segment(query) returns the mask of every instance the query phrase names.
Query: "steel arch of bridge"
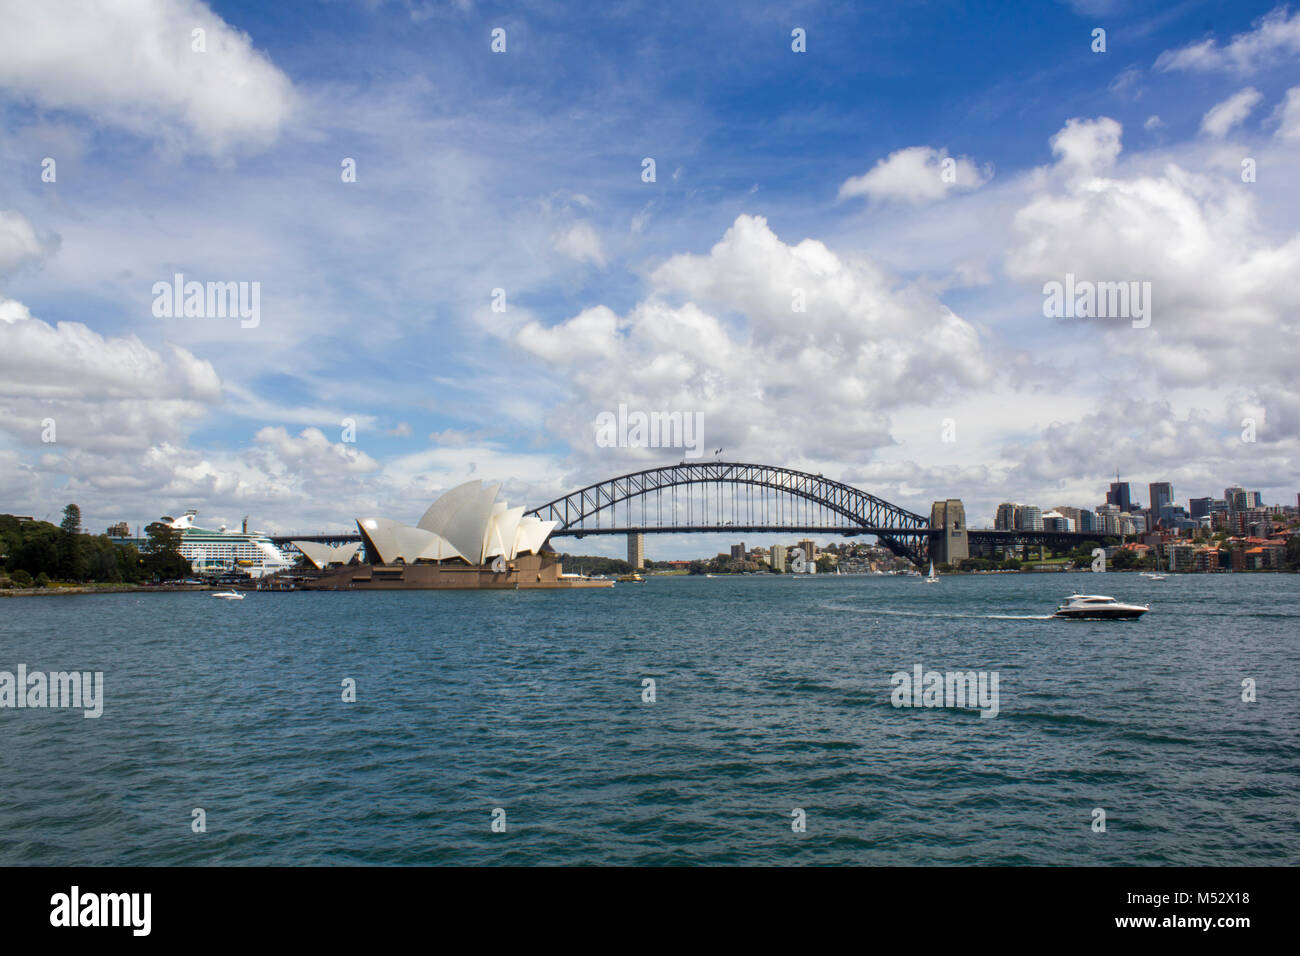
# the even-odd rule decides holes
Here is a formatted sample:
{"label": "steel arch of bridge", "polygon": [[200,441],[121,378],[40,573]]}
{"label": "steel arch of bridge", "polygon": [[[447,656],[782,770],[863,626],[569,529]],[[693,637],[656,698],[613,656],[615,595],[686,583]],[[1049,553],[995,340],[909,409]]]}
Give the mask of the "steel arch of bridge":
{"label": "steel arch of bridge", "polygon": [[[552,536],[598,534],[677,533],[731,531],[793,531],[876,535],[882,544],[901,555],[921,563],[928,552],[930,525],[928,518],[906,510],[846,484],[817,475],[770,465],[718,462],[681,463],[627,474],[582,488],[528,512],[533,516],[559,522]],[[830,524],[723,523],[719,521],[682,524],[619,524],[611,518],[608,524],[602,523],[602,517],[615,515],[615,506],[651,494],[692,485],[721,485],[761,487],[808,501],[838,516],[842,521]],[[673,521],[678,517],[674,508]]]}

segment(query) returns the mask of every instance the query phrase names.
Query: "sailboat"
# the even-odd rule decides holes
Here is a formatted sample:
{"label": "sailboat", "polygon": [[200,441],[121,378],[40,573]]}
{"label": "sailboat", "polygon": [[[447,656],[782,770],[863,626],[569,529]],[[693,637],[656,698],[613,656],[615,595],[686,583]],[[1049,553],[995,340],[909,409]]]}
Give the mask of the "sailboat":
{"label": "sailboat", "polygon": [[923,579],[925,583],[938,583],[939,579],[935,572],[933,561],[931,559],[929,567],[929,573],[927,577]]}

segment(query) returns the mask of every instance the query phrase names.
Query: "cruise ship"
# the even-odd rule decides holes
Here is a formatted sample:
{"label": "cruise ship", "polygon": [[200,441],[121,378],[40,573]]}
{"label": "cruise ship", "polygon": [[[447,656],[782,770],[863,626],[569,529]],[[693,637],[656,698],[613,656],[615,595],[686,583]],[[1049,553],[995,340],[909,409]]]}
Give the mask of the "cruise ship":
{"label": "cruise ship", "polygon": [[217,569],[239,569],[253,577],[260,577],[293,567],[295,562],[283,554],[266,535],[247,531],[246,520],[243,530],[230,530],[223,526],[214,531],[194,526],[198,511],[189,510],[180,519],[165,515],[160,521],[181,532],[182,540],[178,550],[181,555],[188,559],[196,572]]}

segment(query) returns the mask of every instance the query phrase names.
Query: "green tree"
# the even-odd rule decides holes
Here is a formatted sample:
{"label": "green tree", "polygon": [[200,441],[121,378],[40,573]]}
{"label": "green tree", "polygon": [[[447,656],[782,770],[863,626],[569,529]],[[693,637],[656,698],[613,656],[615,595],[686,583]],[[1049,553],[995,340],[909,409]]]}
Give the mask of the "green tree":
{"label": "green tree", "polygon": [[61,530],[70,535],[77,535],[81,533],[81,515],[79,507],[74,503],[70,503],[65,508],[63,512],[63,519],[60,526]]}
{"label": "green tree", "polygon": [[1133,569],[1139,561],[1133,551],[1125,549],[1116,550],[1110,560],[1110,565],[1113,570],[1123,571]]}
{"label": "green tree", "polygon": [[183,539],[180,531],[173,529],[161,522],[153,522],[146,529],[148,540],[145,545],[144,568],[151,577],[161,580],[172,580],[183,577],[191,573],[191,563],[178,552]]}
{"label": "green tree", "polygon": [[84,581],[88,575],[89,567],[86,554],[85,537],[81,533],[81,514],[78,506],[73,502],[65,507],[56,546],[56,564],[53,570],[58,577],[67,580]]}

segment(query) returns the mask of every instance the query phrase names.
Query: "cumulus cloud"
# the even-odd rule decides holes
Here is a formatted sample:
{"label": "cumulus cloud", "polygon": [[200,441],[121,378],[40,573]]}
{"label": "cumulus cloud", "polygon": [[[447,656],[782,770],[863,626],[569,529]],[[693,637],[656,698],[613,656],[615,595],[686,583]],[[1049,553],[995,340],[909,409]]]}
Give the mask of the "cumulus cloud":
{"label": "cumulus cloud", "polygon": [[[1010,278],[1035,284],[1063,280],[1068,273],[1085,280],[1151,282],[1152,323],[1148,329],[1089,322],[1086,333],[1097,341],[1106,359],[1093,366],[1100,398],[1111,392],[1101,379],[1120,368],[1140,370],[1120,394],[1147,393],[1126,406],[1107,399],[1078,421],[1058,423],[1018,453],[1006,453],[1019,464],[1025,485],[1062,473],[1071,457],[1095,472],[1122,462],[1163,468],[1204,490],[1237,469],[1245,451],[1251,451],[1253,479],[1263,487],[1276,487],[1278,477],[1293,473],[1300,423],[1300,390],[1295,386],[1294,359],[1287,349],[1252,348],[1250,342],[1291,342],[1300,332],[1300,323],[1293,306],[1293,276],[1300,273],[1300,233],[1271,238],[1260,229],[1256,194],[1218,172],[1198,173],[1169,161],[1159,173],[1123,170],[1108,150],[1107,176],[1092,175],[1088,164],[1061,164],[1042,180],[1045,187],[1017,211],[1005,269]],[[1254,446],[1244,446],[1238,438],[1242,406],[1256,407],[1271,425]],[[1149,397],[1181,393],[1199,396],[1175,415],[1168,401]]]}
{"label": "cumulus cloud", "polygon": [[966,191],[978,188],[992,178],[991,166],[980,168],[968,157],[951,158],[946,151],[926,146],[915,146],[896,151],[880,161],[865,174],[846,180],[839,189],[839,199],[864,196],[873,200],[894,201],[916,204],[942,199],[955,191]]}
{"label": "cumulus cloud", "polygon": [[[843,258],[817,240],[783,243],[762,217],[740,216],[707,255],[675,254],[651,273],[652,293],[624,314],[596,305],[550,328],[533,321],[514,337],[515,344],[547,365],[566,382],[572,396],[549,413],[548,427],[569,440],[578,457],[595,458],[594,421],[598,414],[625,402],[629,408],[704,414],[705,441],[734,453],[780,458],[859,457],[890,443],[888,411],[929,396],[986,382],[991,373],[974,329],[928,293],[903,283],[866,258]],[[649,457],[674,454],[651,449]]]}
{"label": "cumulus cloud", "polygon": [[1113,165],[1121,150],[1122,126],[1108,116],[1093,120],[1070,119],[1062,129],[1051,138],[1050,146],[1061,167],[1072,175],[1083,177],[1097,175],[1109,169]]}
{"label": "cumulus cloud", "polygon": [[1289,15],[1286,7],[1278,7],[1256,22],[1253,30],[1236,35],[1227,44],[1221,45],[1212,38],[1174,50],[1163,51],[1154,63],[1157,70],[1226,71],[1244,75],[1249,74],[1289,56],[1300,54],[1300,11]]}
{"label": "cumulus cloud", "polygon": [[[146,136],[161,136],[170,144],[221,153],[238,146],[263,146],[272,140],[288,117],[296,100],[290,80],[261,52],[253,48],[250,36],[228,25],[200,0],[135,0],[126,4],[101,0],[68,0],[57,4],[5,3],[0,34],[0,86],[44,108],[79,112]],[[193,30],[204,30],[204,53],[193,50]]]}
{"label": "cumulus cloud", "polygon": [[1246,118],[1262,98],[1262,93],[1251,87],[1247,87],[1211,108],[1203,117],[1200,128],[1202,133],[1215,138],[1222,138],[1227,132]]}
{"label": "cumulus cloud", "polygon": [[179,437],[184,422],[201,416],[210,404],[221,401],[221,383],[211,364],[174,345],[161,354],[134,337],[106,338],[80,323],[65,322],[52,326],[32,316],[26,307],[12,299],[0,302],[0,428],[24,444],[40,446],[44,420],[55,419],[57,440],[49,451],[56,452],[66,447],[101,450],[145,447],[154,442]]}

